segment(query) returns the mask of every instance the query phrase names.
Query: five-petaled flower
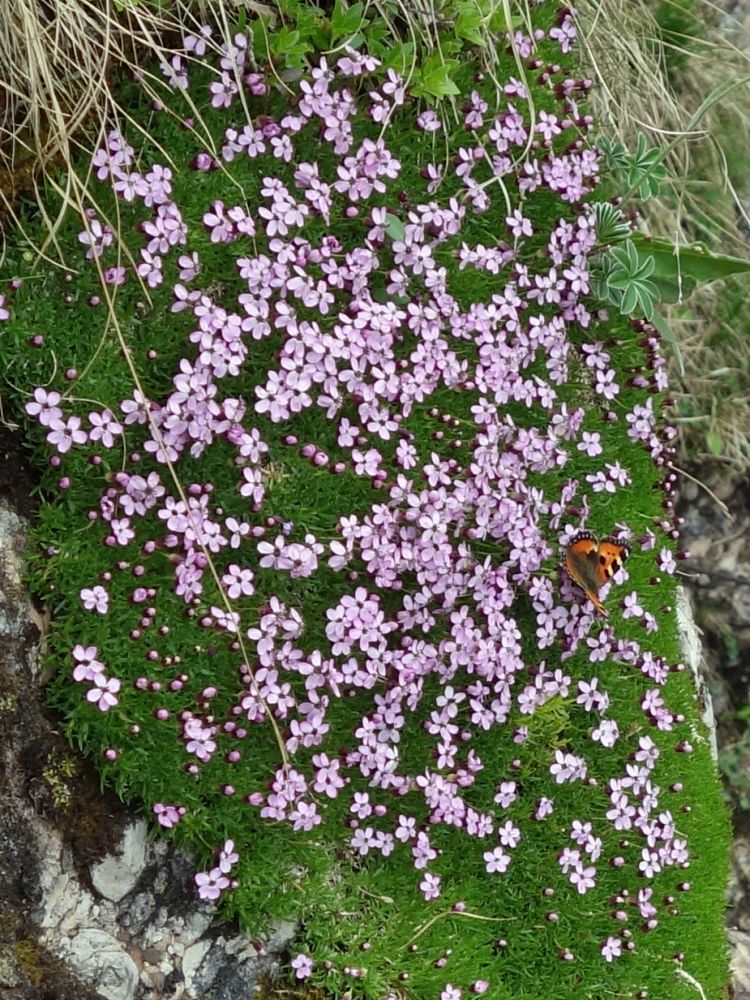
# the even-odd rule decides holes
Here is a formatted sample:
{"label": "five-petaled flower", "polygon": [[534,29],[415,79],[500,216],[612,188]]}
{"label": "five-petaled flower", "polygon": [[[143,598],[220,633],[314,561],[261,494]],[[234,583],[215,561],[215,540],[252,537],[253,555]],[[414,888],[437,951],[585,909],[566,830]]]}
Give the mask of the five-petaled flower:
{"label": "five-petaled flower", "polygon": [[84,607],[88,611],[95,611],[102,615],[107,614],[109,607],[109,596],[107,591],[100,585],[96,585],[92,588],[82,588],[80,592],[80,597]]}

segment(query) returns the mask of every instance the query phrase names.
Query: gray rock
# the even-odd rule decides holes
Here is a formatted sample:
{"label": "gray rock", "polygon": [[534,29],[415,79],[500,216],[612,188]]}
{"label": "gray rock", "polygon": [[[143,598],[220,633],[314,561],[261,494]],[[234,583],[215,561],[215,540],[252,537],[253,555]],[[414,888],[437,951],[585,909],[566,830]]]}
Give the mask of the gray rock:
{"label": "gray rock", "polygon": [[107,1000],[134,1000],[139,983],[139,972],[134,961],[127,952],[124,946],[109,933],[95,928],[87,928],[79,932],[64,945],[64,950],[71,966],[80,978],[95,985],[97,992]]}
{"label": "gray rock", "polygon": [[110,855],[91,869],[91,877],[93,885],[102,896],[114,902],[119,902],[134,888],[144,868],[146,855],[146,825],[141,819],[125,828],[117,855]]}
{"label": "gray rock", "polygon": [[200,940],[185,949],[181,964],[181,968],[185,984],[188,990],[193,990],[194,983],[199,976],[199,970],[202,963],[211,947],[211,941]]}
{"label": "gray rock", "polygon": [[[716,723],[711,696],[706,680],[706,668],[704,664],[701,642],[694,620],[689,596],[686,590],[680,586],[677,593],[676,613],[681,651],[686,664],[692,673],[702,718],[707,730],[711,753],[714,762],[718,764],[718,749]],[[693,735],[696,740],[705,740],[703,734],[697,733]]]}
{"label": "gray rock", "polygon": [[155,917],[155,901],[153,893],[146,891],[133,895],[129,901],[127,911],[122,918],[122,925],[133,935],[143,931],[148,924],[152,923]]}
{"label": "gray rock", "polygon": [[750,1000],[750,934],[734,929],[729,930],[729,939],[731,951],[731,965],[735,990],[735,1000]]}

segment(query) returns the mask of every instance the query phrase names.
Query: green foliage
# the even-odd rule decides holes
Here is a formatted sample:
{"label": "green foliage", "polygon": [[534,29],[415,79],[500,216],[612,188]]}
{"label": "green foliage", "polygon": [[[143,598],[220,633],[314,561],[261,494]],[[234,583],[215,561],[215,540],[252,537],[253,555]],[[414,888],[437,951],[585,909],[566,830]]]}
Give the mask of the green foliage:
{"label": "green foliage", "polygon": [[[719,766],[728,788],[729,798],[735,806],[744,811],[750,811],[750,734],[746,730],[739,739],[722,747],[719,752]],[[737,720],[746,724],[750,721],[750,713],[745,709],[740,709],[737,713]]]}
{"label": "green foliage", "polygon": [[456,95],[461,92],[459,87],[453,78],[460,65],[459,59],[447,59],[439,52],[434,52],[426,57],[416,74],[416,80],[412,88],[415,96],[420,97],[429,96],[440,99],[450,95]]}
{"label": "green foliage", "polygon": [[667,303],[684,301],[698,286],[727,278],[736,274],[747,274],[750,270],[750,261],[728,255],[712,252],[701,243],[677,247],[669,241],[634,235],[633,241],[640,260],[650,258],[653,262],[652,279],[657,285],[660,300]]}
{"label": "green foliage", "polygon": [[[409,93],[436,103],[463,93],[458,81],[459,60],[455,57],[467,46],[473,47],[481,57],[487,52],[490,65],[494,59],[490,54],[499,36],[509,28],[506,5],[499,0],[446,0],[435,9],[388,0],[376,5],[340,0],[318,6],[306,0],[274,0],[267,11],[249,22],[256,59],[261,62],[270,59],[278,71],[308,67],[318,54],[350,48],[363,48],[380,59],[384,66],[409,76]],[[520,15],[511,15],[510,25],[515,29],[524,23]],[[239,16],[239,30],[244,30],[247,19],[242,10]]]}
{"label": "green foliage", "polygon": [[363,12],[364,4],[359,0],[350,6],[346,5],[346,0],[335,0],[330,22],[331,30],[331,42],[336,43],[343,39],[343,44],[348,44],[355,48],[357,34],[364,22]]}
{"label": "green foliage", "polygon": [[632,239],[610,250],[603,261],[599,287],[599,294],[602,299],[617,305],[622,315],[629,315],[635,312],[642,313],[648,320],[654,316],[654,307],[658,294],[658,288],[650,278],[655,266],[653,258],[648,255],[640,255]]}
{"label": "green foliage", "polygon": [[614,172],[617,185],[621,192],[637,194],[643,201],[657,196],[667,175],[663,161],[665,153],[656,147],[649,147],[646,137],[641,132],[638,136],[635,152],[631,154],[620,141],[605,139],[599,143],[609,168]]}
{"label": "green foliage", "polygon": [[[616,305],[624,316],[639,312],[658,325],[661,332],[671,340],[667,325],[661,322],[655,308],[656,301],[668,304],[684,302],[698,286],[750,272],[750,261],[729,255],[712,252],[703,245],[678,246],[667,240],[650,238],[633,231],[619,208],[608,202],[599,202],[594,205],[596,216],[597,243],[608,248],[600,257],[594,280],[595,293],[604,301]],[[621,150],[609,148],[610,162],[616,162]]]}
{"label": "green foliage", "polygon": [[692,54],[700,51],[705,42],[709,22],[716,21],[716,11],[707,5],[696,0],[662,0],[653,7],[653,14],[659,32],[654,42],[654,50],[659,52],[667,78],[678,89],[682,75],[690,71]]}
{"label": "green foliage", "polygon": [[[726,819],[719,808],[712,765],[703,745],[694,756],[675,752],[673,734],[647,729],[638,700],[649,684],[639,672],[611,659],[597,666],[626,732],[653,735],[664,751],[657,780],[685,782],[677,801],[693,805],[678,821],[702,861],[698,889],[680,899],[680,919],[665,916],[663,928],[640,938],[635,953],[614,967],[604,966],[599,945],[613,925],[609,898],[621,893],[622,874],[604,866],[595,902],[581,901],[569,884],[555,890],[557,923],[548,918],[553,904],[542,891],[557,870],[556,849],[572,818],[587,816],[615,768],[629,764],[625,745],[600,754],[592,768],[592,783],[563,790],[555,815],[547,825],[533,820],[533,802],[550,791],[550,748],[581,748],[589,741],[590,721],[573,696],[552,698],[528,719],[519,713],[513,723],[530,725],[522,762],[514,744],[486,734],[476,742],[487,765],[477,795],[490,802],[494,776],[512,771],[523,793],[512,813],[525,841],[533,844],[506,885],[488,878],[475,852],[457,850],[450,830],[436,833],[441,869],[455,891],[430,908],[415,887],[414,870],[401,858],[356,858],[348,848],[347,809],[341,800],[325,803],[325,829],[312,836],[292,834],[284,824],[261,823],[244,803],[219,791],[238,774],[218,759],[193,778],[185,778],[183,750],[152,728],[149,711],[131,697],[128,718],[94,714],[68,679],[70,646],[87,634],[132,686],[145,667],[127,636],[133,625],[131,566],[113,575],[111,615],[105,621],[81,617],[77,591],[111,570],[112,554],[102,543],[101,525],[86,520],[108,475],[119,470],[121,455],[108,452],[99,470],[78,453],[65,458],[73,489],[61,496],[38,428],[30,434],[46,498],[34,533],[40,547],[32,558],[35,590],[57,610],[50,655],[59,672],[52,694],[74,740],[92,756],[115,744],[121,755],[102,769],[122,797],[151,804],[156,797],[186,803],[189,812],[172,835],[207,860],[217,839],[230,834],[248,846],[228,908],[249,928],[260,931],[273,917],[294,915],[318,964],[318,984],[335,996],[380,997],[395,989],[417,1000],[433,1000],[446,977],[468,984],[485,972],[493,976],[493,1000],[590,1000],[647,987],[653,996],[692,1000],[693,989],[674,976],[674,951],[684,950],[712,1000],[717,1000],[726,975],[720,922]],[[114,408],[132,389],[129,372],[105,318],[86,303],[100,288],[89,268],[70,283],[43,265],[31,273],[23,242],[11,247],[12,264],[27,280],[19,298],[23,308],[0,345],[0,359],[16,394],[55,380],[48,357],[28,345],[30,332],[43,329],[54,345],[56,370],[86,369],[74,390],[78,398]],[[627,462],[633,482],[614,499],[604,494],[592,509],[591,527],[605,534],[619,521],[643,530],[661,520],[658,469],[628,437],[625,416],[643,396],[627,386],[615,405],[617,420],[607,420],[576,365],[567,384],[556,387],[570,408],[585,404],[585,429],[600,434],[607,454]],[[263,434],[281,460],[263,470],[274,514],[329,541],[341,511],[370,509],[371,485],[349,473],[337,480],[282,446],[286,428],[264,423]],[[255,51],[272,59],[275,70],[303,68],[320,46],[361,34],[399,68],[420,50],[392,44],[384,33],[384,21],[362,5],[337,2],[329,17],[294,0],[284,0],[282,27],[265,16],[252,24]],[[190,325],[169,311],[176,264],[166,260],[165,287],[153,291],[144,306],[135,282],[118,290],[116,310],[149,393],[164,399]],[[192,687],[172,699],[175,713],[194,708],[203,687],[218,683],[217,713],[236,680],[234,656],[199,636],[172,589],[173,572],[163,551],[147,564],[148,581],[159,590],[159,623],[170,624],[160,649],[190,665]],[[442,54],[426,54],[415,72],[412,92],[433,101],[468,91],[478,69],[450,36],[451,11],[469,44],[498,22],[499,7],[460,3],[441,10]],[[656,258],[630,239],[610,251],[606,293],[626,312],[654,310]],[[471,428],[471,394],[442,390],[403,424],[422,450],[451,454],[434,406]],[[653,585],[653,557],[642,551],[629,563],[631,583],[660,624],[658,652],[673,662],[680,656],[673,621],[661,610],[674,591],[672,582]],[[313,580],[275,583],[282,598],[305,607],[308,648],[321,642],[326,612],[344,584],[331,572]],[[429,139],[414,132],[412,107],[389,139],[404,162],[404,203],[424,200],[423,165],[434,157]],[[213,244],[198,222],[190,233],[205,268],[200,281],[227,305],[243,290],[228,248]],[[607,339],[618,374],[647,363],[640,329],[617,316],[608,325],[596,320],[584,339]],[[186,458],[179,470],[185,481],[209,481],[226,500],[226,514],[241,517],[246,505],[231,495],[235,471],[229,448],[212,453],[209,465]],[[189,163],[195,153],[194,136],[167,115],[156,117],[135,91],[128,106],[179,163]],[[193,225],[211,198],[224,194],[222,172],[175,177],[175,197]],[[453,251],[437,250],[460,303],[490,302],[499,278],[456,267]],[[269,777],[278,749],[262,730],[242,767],[243,792]],[[236,391],[248,401],[274,358],[275,342],[254,343],[251,362]],[[489,245],[504,228],[504,209],[470,218],[461,238]],[[596,472],[602,463],[579,453],[569,467],[534,484],[557,497],[566,478]],[[307,411],[294,431],[336,453],[335,434],[319,412]],[[522,593],[517,603],[525,656],[540,667],[531,601]],[[677,673],[670,681],[670,697],[699,732],[690,679]],[[559,222],[559,203],[543,195],[525,206],[540,234]],[[332,721],[345,744],[362,710],[361,695],[334,707]],[[619,210],[597,209],[600,242],[620,242],[628,233]],[[257,204],[260,176],[255,162],[235,162],[237,185],[249,205]],[[577,680],[591,677],[586,648],[565,659],[549,650],[547,668],[564,668]],[[134,254],[142,244],[137,215],[119,202],[123,237]],[[511,401],[506,412],[520,428],[533,427],[538,415]],[[622,640],[643,638],[643,626],[613,613]],[[392,204],[385,230],[391,242],[403,239],[405,225]],[[62,235],[72,260],[80,261],[75,218]],[[673,893],[678,872],[657,876],[654,898]],[[606,850],[635,853],[636,844],[610,832]],[[403,754],[417,757],[425,737],[419,732],[405,736]],[[223,122],[210,107],[201,107],[220,146]],[[337,216],[328,228],[347,246],[349,222]],[[576,962],[559,961],[560,945],[575,940]],[[449,149],[466,140],[457,124],[450,124]],[[303,235],[314,242],[325,228],[314,219]],[[455,348],[471,359],[476,346],[469,337]],[[379,128],[362,121],[360,134],[377,137]],[[275,113],[284,99],[275,94],[264,111]],[[363,967],[354,983],[341,968]],[[156,146],[143,150],[144,163],[157,157]],[[411,791],[401,801],[409,809],[417,798]],[[446,973],[435,968],[451,952]],[[556,546],[547,570],[555,575]],[[134,545],[128,560],[143,558]],[[481,555],[498,556],[486,543]],[[540,250],[531,243],[530,263]]]}
{"label": "green foliage", "polygon": [[632,225],[624,219],[621,210],[609,202],[595,202],[593,206],[596,214],[596,221],[597,243],[601,246],[608,246],[615,243],[620,243],[633,233]]}

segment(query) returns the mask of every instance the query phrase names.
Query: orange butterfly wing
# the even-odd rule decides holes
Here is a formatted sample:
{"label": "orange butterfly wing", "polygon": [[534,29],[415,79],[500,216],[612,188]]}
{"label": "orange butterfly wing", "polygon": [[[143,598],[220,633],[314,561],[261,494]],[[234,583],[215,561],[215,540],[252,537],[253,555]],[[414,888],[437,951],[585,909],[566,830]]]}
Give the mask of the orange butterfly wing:
{"label": "orange butterfly wing", "polygon": [[615,539],[607,538],[600,541],[591,532],[579,532],[572,539],[565,552],[565,569],[575,584],[581,588],[592,603],[597,613],[606,618],[608,613],[601,603],[598,592],[602,585],[618,572],[629,553],[628,547]]}

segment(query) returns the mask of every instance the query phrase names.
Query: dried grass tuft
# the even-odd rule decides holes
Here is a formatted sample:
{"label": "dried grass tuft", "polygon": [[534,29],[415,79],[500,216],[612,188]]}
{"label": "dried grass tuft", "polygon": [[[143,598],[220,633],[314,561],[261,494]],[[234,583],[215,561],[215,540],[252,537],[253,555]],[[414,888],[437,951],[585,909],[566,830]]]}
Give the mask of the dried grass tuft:
{"label": "dried grass tuft", "polygon": [[[650,145],[665,149],[678,137],[683,138],[667,156],[668,183],[662,195],[642,206],[644,229],[679,245],[700,241],[716,252],[747,257],[750,192],[750,38],[742,36],[743,26],[708,0],[663,0],[659,8],[648,0],[582,0],[576,7],[584,57],[595,84],[591,96],[592,111],[603,132],[633,149],[639,133],[645,133]],[[674,363],[671,378],[677,400],[682,462],[719,462],[719,475],[747,473],[750,467],[750,309],[743,303],[729,311],[727,299],[739,296],[719,282],[694,294],[687,309],[684,304],[667,308],[667,317],[678,342],[684,367]],[[674,15],[677,23],[691,16],[700,27],[700,35],[664,32],[660,23]],[[685,129],[705,102],[709,105],[694,131]],[[714,102],[706,99],[732,86],[731,91]]]}
{"label": "dried grass tuft", "polygon": [[[205,0],[199,3],[178,0],[163,10],[150,3],[110,0],[6,0],[0,23],[0,173],[0,213],[10,217],[26,237],[14,206],[18,193],[32,193],[44,214],[44,188],[49,186],[61,196],[62,204],[55,218],[47,217],[48,238],[37,251],[45,256],[51,243],[61,264],[61,253],[55,238],[61,219],[70,206],[80,212],[85,205],[95,205],[88,182],[81,183],[72,168],[82,153],[92,153],[109,128],[129,126],[131,130],[144,131],[117,102],[114,76],[125,71],[142,75],[147,89],[154,77],[148,66],[168,58],[170,44],[209,19],[230,31],[223,0]],[[243,7],[272,14],[273,10],[264,4],[243,0]],[[195,127],[207,138],[208,132],[195,108]]]}

